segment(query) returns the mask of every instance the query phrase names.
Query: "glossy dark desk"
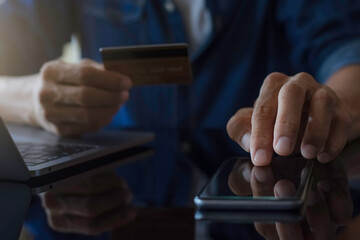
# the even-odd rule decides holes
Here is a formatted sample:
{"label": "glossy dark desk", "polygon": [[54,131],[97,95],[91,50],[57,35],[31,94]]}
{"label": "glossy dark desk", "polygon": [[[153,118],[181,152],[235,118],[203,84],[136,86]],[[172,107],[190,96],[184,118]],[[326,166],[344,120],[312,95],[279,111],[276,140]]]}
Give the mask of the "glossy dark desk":
{"label": "glossy dark desk", "polygon": [[[106,188],[112,184],[120,186],[111,181],[96,176],[104,174],[100,171],[80,173],[81,177],[73,176],[53,186],[53,189],[41,194],[43,197],[53,192],[62,196],[76,195],[81,197],[83,205],[71,206],[72,214],[60,212],[56,222],[49,225],[44,208],[46,208],[38,195],[30,194],[39,190],[24,184],[2,181],[0,185],[1,196],[0,203],[0,239],[18,239],[22,228],[31,234],[33,239],[180,239],[264,239],[257,231],[253,223],[195,222],[194,217],[195,210],[193,200],[195,196],[224,159],[235,156],[248,156],[239,147],[228,138],[224,130],[207,129],[203,130],[156,131],[156,141],[150,145],[155,149],[154,155],[111,168],[106,168],[106,174],[113,174],[121,178],[132,194],[131,205],[121,205],[122,197],[117,190],[112,196],[111,188]],[[360,141],[348,145],[342,153],[348,174],[349,184],[354,209],[353,219],[333,235],[331,239],[358,239],[360,226],[360,156]],[[107,207],[107,199],[118,197],[119,205]],[[85,212],[87,216],[82,218],[74,217]],[[60,222],[67,218],[69,221],[68,225]],[[130,213],[126,211],[128,207],[135,210]],[[97,211],[98,208],[108,209],[105,211]],[[107,189],[102,192],[95,189]],[[64,204],[71,205],[69,200]],[[129,214],[133,214],[128,221]],[[88,211],[83,211],[84,206]]]}

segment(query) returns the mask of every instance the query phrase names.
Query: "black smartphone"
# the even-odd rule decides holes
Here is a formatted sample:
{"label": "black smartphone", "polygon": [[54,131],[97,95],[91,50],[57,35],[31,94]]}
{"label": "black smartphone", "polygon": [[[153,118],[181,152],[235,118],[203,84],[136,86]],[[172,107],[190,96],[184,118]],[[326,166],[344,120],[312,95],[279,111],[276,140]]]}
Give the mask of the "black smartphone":
{"label": "black smartphone", "polygon": [[231,219],[244,219],[250,216],[254,218],[253,220],[269,220],[272,218],[276,218],[280,219],[289,218],[297,219],[301,218],[305,203],[307,194],[311,186],[314,161],[305,159],[300,157],[274,157],[270,166],[261,167],[257,167],[253,165],[250,158],[232,158],[225,161],[219,168],[214,175],[194,200],[197,210],[195,217],[197,219],[216,218]]}

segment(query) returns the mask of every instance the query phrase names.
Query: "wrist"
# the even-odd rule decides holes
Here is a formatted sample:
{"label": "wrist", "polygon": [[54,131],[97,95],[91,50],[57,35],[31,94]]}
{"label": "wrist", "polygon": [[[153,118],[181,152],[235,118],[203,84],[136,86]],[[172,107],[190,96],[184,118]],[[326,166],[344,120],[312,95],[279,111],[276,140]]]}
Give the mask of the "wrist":
{"label": "wrist", "polygon": [[37,125],[34,118],[33,109],[33,90],[35,81],[37,76],[32,74],[31,76],[17,77],[0,77],[0,114],[4,120],[4,121],[22,124],[26,124]]}
{"label": "wrist", "polygon": [[343,104],[345,112],[349,114],[351,121],[348,136],[348,142],[356,138],[360,137],[360,65],[351,65],[341,69],[336,72],[330,77],[326,83],[330,88],[332,88],[337,95],[340,100]]}

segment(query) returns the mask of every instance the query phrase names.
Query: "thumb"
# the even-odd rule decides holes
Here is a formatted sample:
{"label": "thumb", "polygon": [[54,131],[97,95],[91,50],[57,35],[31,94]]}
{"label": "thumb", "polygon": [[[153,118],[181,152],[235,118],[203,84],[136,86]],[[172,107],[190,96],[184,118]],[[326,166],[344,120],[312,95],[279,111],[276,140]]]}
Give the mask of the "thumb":
{"label": "thumb", "polygon": [[253,108],[243,108],[239,110],[230,118],[230,119],[227,124],[227,132],[230,138],[239,144],[245,151],[250,152],[250,148],[251,128],[251,119],[253,111]]}

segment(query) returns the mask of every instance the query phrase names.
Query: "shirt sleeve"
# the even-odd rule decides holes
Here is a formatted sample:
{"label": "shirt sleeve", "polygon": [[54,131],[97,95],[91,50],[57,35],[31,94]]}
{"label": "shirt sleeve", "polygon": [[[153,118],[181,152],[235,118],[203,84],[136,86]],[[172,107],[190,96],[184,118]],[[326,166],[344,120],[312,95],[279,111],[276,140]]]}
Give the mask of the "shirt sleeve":
{"label": "shirt sleeve", "polygon": [[50,1],[46,0],[5,0],[0,5],[0,75],[24,75],[38,72],[42,64],[47,61],[54,59],[60,56],[62,52],[62,47],[65,42],[69,41],[72,31],[72,15],[67,0],[60,1],[54,0]]}
{"label": "shirt sleeve", "polygon": [[353,64],[360,64],[360,1],[356,0],[344,0],[340,1],[330,0],[321,0],[317,1],[309,0],[296,1],[290,0],[278,0],[277,14],[278,20],[292,48],[291,55],[291,60],[293,65],[297,71],[305,71],[311,73],[319,82],[323,83],[335,72],[342,67]]}

